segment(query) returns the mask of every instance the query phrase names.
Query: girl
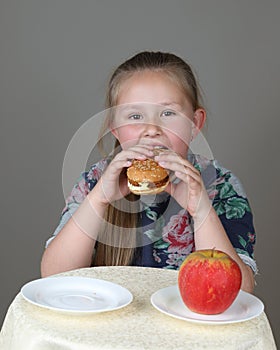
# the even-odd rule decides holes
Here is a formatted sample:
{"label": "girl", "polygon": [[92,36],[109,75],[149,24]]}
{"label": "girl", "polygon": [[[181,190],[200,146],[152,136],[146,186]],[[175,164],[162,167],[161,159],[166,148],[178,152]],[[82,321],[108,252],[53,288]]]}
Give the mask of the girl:
{"label": "girl", "polygon": [[[253,255],[255,236],[250,207],[238,179],[229,171],[223,168],[214,160],[210,161],[200,156],[192,154],[189,147],[191,141],[203,127],[206,117],[194,75],[188,64],[174,54],[158,52],[141,52],[120,65],[113,74],[109,83],[107,99],[108,115],[104,124],[103,132],[108,128],[116,140],[115,150],[113,156],[105,158],[92,166],[89,172],[84,173],[67,200],[60,224],[52,237],[48,242],[42,259],[41,270],[43,276],[77,268],[101,265],[134,265],[178,269],[184,258],[194,250],[214,248],[228,253],[240,266],[242,273],[242,289],[253,293],[254,283],[254,274],[257,270]],[[132,195],[127,186],[126,170],[131,164],[133,159],[143,160],[152,157],[174,175],[175,181],[171,181],[163,193],[153,197]],[[164,150],[154,155],[154,148],[164,146]]]}

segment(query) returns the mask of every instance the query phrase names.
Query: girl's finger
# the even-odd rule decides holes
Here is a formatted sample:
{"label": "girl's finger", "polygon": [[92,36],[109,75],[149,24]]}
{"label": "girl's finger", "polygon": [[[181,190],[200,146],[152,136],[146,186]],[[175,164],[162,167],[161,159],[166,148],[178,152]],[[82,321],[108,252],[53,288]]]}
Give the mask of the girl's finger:
{"label": "girl's finger", "polygon": [[202,181],[200,173],[196,171],[193,171],[191,168],[187,167],[183,166],[185,167],[182,167],[178,170],[175,171],[175,175],[180,179],[186,182],[188,182],[188,179],[194,180],[195,181],[200,184],[201,184]]}
{"label": "girl's finger", "polygon": [[180,171],[184,173],[183,167],[188,168],[189,168],[194,172],[200,175],[200,173],[188,160],[184,159],[180,156],[177,154],[173,152],[165,152],[167,153],[162,153],[158,156],[155,157],[155,159],[160,165],[173,171]]}
{"label": "girl's finger", "polygon": [[[200,172],[191,165],[185,162],[178,163],[166,161],[160,161],[159,164],[160,165],[165,168],[175,173],[177,172],[182,174],[182,176],[185,175],[189,175],[197,180],[198,180],[202,177],[201,176]],[[181,179],[181,174],[180,177]]]}

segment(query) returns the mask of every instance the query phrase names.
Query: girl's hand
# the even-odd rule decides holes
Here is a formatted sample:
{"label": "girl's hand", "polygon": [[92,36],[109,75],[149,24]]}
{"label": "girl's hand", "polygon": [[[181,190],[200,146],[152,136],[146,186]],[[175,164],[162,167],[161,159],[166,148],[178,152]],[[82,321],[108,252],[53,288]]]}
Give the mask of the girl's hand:
{"label": "girl's hand", "polygon": [[181,181],[178,183],[171,183],[167,186],[166,191],[171,194],[173,198],[177,201],[179,205],[187,210],[193,218],[195,220],[203,221],[210,209],[211,205],[208,195],[204,186],[202,178],[199,171],[187,160],[182,158],[182,157],[174,152],[163,152],[154,158],[163,167],[174,172],[176,177]]}
{"label": "girl's hand", "polygon": [[106,205],[127,195],[131,191],[128,189],[127,182],[126,169],[131,165],[133,159],[143,160],[150,157],[153,157],[153,151],[151,146],[145,145],[136,145],[129,148],[130,149],[123,150],[114,157],[93,190],[94,198],[101,203]]}

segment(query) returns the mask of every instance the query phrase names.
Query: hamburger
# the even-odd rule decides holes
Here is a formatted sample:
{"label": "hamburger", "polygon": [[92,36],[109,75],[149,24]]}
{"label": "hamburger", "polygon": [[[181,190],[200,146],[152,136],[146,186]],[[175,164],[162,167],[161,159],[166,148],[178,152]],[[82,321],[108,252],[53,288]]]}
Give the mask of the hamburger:
{"label": "hamburger", "polygon": [[167,186],[169,182],[169,175],[166,169],[162,168],[157,162],[149,158],[145,160],[133,160],[132,164],[127,170],[128,186],[131,192],[138,195],[146,194],[156,194],[162,192]]}

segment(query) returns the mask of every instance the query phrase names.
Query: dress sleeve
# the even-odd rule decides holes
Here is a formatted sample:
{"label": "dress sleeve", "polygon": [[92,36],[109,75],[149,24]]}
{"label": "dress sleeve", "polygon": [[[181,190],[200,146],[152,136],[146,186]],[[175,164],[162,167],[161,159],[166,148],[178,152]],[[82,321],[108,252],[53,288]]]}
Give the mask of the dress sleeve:
{"label": "dress sleeve", "polygon": [[50,243],[61,230],[68,221],[79,207],[88,194],[94,187],[101,176],[106,166],[107,161],[103,160],[92,166],[88,172],[82,173],[73,188],[70,194],[66,199],[64,208],[61,214],[59,223],[53,234],[46,242],[45,247],[47,247]]}
{"label": "dress sleeve", "polygon": [[257,265],[254,256],[254,248],[256,240],[256,235],[253,222],[253,217],[250,205],[244,190],[238,178],[228,170],[220,166],[216,163],[217,176],[214,185],[212,188],[215,194],[213,200],[213,206],[218,215],[231,242],[237,253],[243,261],[246,264],[250,266],[255,274],[257,273]]}

